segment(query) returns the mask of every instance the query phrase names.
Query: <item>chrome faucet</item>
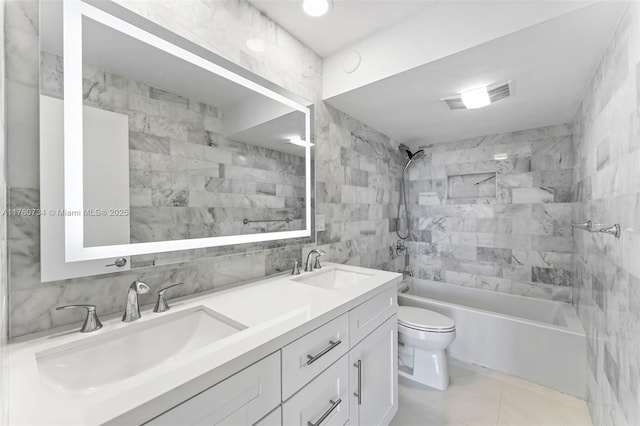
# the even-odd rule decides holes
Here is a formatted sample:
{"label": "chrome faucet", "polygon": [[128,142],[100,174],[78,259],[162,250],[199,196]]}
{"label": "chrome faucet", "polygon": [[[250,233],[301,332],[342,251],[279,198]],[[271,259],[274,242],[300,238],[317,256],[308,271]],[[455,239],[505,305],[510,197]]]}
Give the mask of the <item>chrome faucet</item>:
{"label": "chrome faucet", "polygon": [[291,275],[300,275],[299,264],[298,266],[298,261],[294,261],[293,267],[292,270]]}
{"label": "chrome faucet", "polygon": [[84,323],[80,331],[84,333],[97,331],[103,327],[103,326],[98,317],[97,314],[95,305],[69,305],[65,306],[57,307],[56,310],[62,310],[82,308],[87,309],[87,315]]}
{"label": "chrome faucet", "polygon": [[123,322],[131,322],[136,320],[140,318],[141,316],[139,308],[138,295],[140,294],[144,294],[150,291],[149,286],[143,282],[136,280],[131,285],[128,290],[126,307],[125,312],[122,319]]}
{"label": "chrome faucet", "polygon": [[158,291],[158,298],[155,306],[153,312],[158,313],[167,312],[170,308],[169,304],[167,302],[165,294],[167,290],[174,287],[185,284],[183,283],[177,283],[164,288]]}
{"label": "chrome faucet", "polygon": [[314,266],[311,261],[310,258],[312,254],[316,255],[316,268],[320,268],[321,267],[318,259],[317,258],[326,254],[327,253],[323,250],[319,249],[314,249],[309,252],[307,257],[304,271],[307,272],[311,272],[314,270]]}

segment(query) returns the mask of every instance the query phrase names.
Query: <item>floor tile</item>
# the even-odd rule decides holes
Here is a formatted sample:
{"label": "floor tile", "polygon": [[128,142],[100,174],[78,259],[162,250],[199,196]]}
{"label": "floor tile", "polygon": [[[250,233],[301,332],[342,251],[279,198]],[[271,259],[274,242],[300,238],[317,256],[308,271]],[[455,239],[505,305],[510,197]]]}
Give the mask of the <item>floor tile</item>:
{"label": "floor tile", "polygon": [[546,396],[535,390],[528,389],[523,386],[504,384],[498,421],[498,426],[528,426],[532,425],[575,426],[591,426],[591,420],[585,403],[574,402],[572,397],[560,394],[561,397],[554,397]]}
{"label": "floor tile", "polygon": [[399,411],[391,424],[395,426],[434,426],[457,425],[480,426],[591,426],[591,421],[585,401],[575,398],[552,389],[495,371],[454,360],[449,363],[451,383],[447,391],[441,391],[421,385],[401,377],[399,381]]}

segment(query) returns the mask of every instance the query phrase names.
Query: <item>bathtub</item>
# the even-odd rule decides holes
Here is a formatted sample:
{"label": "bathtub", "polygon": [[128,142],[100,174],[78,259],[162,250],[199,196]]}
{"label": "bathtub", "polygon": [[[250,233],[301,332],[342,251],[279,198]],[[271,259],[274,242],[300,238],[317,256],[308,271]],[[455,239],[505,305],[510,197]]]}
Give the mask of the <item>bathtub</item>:
{"label": "bathtub", "polygon": [[447,315],[455,321],[457,338],[448,349],[449,356],[462,361],[486,367],[561,391],[583,399],[586,393],[586,336],[573,307],[569,304],[441,283],[413,278],[400,282],[398,289],[398,304],[405,306],[420,307]]}

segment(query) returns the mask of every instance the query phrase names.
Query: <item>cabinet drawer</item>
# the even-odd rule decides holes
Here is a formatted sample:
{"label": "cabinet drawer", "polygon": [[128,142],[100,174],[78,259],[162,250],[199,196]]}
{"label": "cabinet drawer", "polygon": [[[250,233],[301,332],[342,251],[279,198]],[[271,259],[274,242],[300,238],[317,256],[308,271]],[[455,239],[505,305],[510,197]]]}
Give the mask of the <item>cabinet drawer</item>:
{"label": "cabinet drawer", "polygon": [[252,425],[280,404],[280,353],[277,352],[254,364],[150,421],[146,425],[215,425],[219,424],[230,425]]}
{"label": "cabinet drawer", "polygon": [[283,368],[282,387],[283,400],[287,399],[298,390],[348,351],[349,347],[349,325],[348,316],[346,313],[329,322],[297,340],[282,349],[282,364]]}
{"label": "cabinet drawer", "polygon": [[397,312],[397,291],[395,287],[376,296],[353,309],[349,313],[349,325],[350,347],[353,347],[365,337],[383,323],[384,321]]}
{"label": "cabinet drawer", "polygon": [[283,405],[283,425],[296,425],[307,426],[309,422],[316,425],[327,426],[342,426],[349,420],[349,407],[350,399],[348,393],[349,383],[348,356],[344,356],[295,395]]}
{"label": "cabinet drawer", "polygon": [[257,423],[256,422],[255,426],[282,426],[282,409],[283,408],[279,407],[273,411],[266,416]]}

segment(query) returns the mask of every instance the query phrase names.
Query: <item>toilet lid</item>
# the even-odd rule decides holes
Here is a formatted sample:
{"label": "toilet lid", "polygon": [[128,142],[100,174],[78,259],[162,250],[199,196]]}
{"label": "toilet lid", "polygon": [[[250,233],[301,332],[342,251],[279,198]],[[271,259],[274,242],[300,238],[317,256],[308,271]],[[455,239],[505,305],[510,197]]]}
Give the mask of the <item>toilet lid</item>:
{"label": "toilet lid", "polygon": [[435,312],[420,308],[403,306],[399,306],[398,311],[398,322],[401,324],[414,329],[428,331],[440,331],[438,332],[453,330],[455,329],[455,322],[450,318],[444,315]]}

